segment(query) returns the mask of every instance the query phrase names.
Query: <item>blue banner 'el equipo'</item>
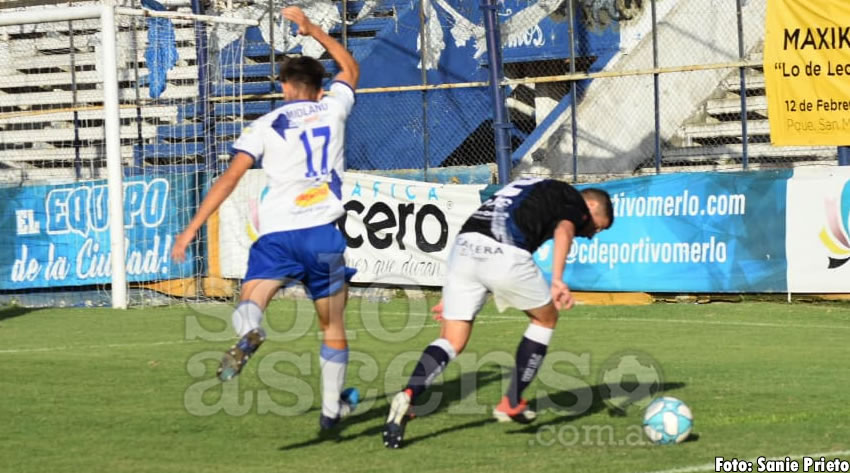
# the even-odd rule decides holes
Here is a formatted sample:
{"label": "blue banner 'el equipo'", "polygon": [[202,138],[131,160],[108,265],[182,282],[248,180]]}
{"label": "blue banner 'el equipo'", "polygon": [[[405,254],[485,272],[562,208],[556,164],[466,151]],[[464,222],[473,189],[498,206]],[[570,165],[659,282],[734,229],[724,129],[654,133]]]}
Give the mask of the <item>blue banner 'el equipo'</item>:
{"label": "blue banner 'el equipo'", "polygon": [[[108,284],[111,280],[110,222],[107,185],[105,180],[56,185],[0,188],[0,228],[4,229],[0,235],[0,290]],[[177,265],[170,260],[169,253],[175,236],[187,222],[193,207],[186,176],[146,177],[127,178],[124,183],[124,221],[126,253],[123,258],[126,264],[128,281],[141,282],[182,277],[192,274],[192,256],[188,256],[186,262]]]}

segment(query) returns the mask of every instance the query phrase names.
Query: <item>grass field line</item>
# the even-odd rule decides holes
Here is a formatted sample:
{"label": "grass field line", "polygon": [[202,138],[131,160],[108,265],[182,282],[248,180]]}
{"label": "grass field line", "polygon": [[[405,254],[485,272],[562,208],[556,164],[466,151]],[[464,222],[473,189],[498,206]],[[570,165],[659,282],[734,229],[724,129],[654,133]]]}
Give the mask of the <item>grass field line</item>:
{"label": "grass field line", "polygon": [[147,342],[97,345],[77,346],[67,346],[46,347],[32,348],[10,349],[0,350],[0,354],[16,354],[31,353],[50,352],[74,350],[86,350],[108,348],[150,347],[152,346],[173,345],[179,344],[200,342],[205,340],[175,340],[171,341]]}
{"label": "grass field line", "polygon": [[[800,329],[804,328],[837,330],[850,330],[850,324],[844,326],[838,325],[803,324],[789,323],[750,322],[732,321],[714,321],[683,319],[667,319],[632,317],[607,317],[603,318],[583,317],[571,317],[562,315],[559,321],[567,323],[571,321],[581,321],[602,322],[606,321],[617,322],[645,322],[685,324],[706,325],[731,326],[763,328],[789,328]],[[483,319],[507,319],[528,320],[521,316],[495,315],[483,315]]]}
{"label": "grass field line", "polygon": [[[74,346],[70,345],[50,347],[8,349],[0,350],[0,355],[7,354],[20,354],[63,351],[78,350],[88,350],[110,348],[123,348],[146,347],[168,345],[174,345],[205,342],[210,340],[198,339],[187,340],[177,340],[150,342],[125,343],[96,345]],[[410,329],[436,328],[440,325],[436,323],[430,323],[418,326],[411,326],[381,327],[387,331]],[[489,325],[516,322],[526,322],[524,318],[513,317],[509,319],[505,319],[488,321],[480,321],[476,324],[485,324]],[[346,329],[346,332],[367,332],[373,329],[365,328],[360,328]],[[314,336],[318,335],[318,331],[304,333],[304,336]],[[233,336],[233,341],[237,338]]]}
{"label": "grass field line", "polygon": [[[850,323],[846,325],[802,324],[792,323],[749,322],[739,321],[724,321],[681,319],[668,319],[637,317],[574,317],[567,315],[561,315],[560,320],[564,322],[575,321],[583,321],[602,322],[606,321],[619,322],[633,322],[666,323],[741,327],[788,328],[798,329],[805,328],[833,330],[850,330]],[[509,315],[483,313],[476,318],[476,324],[480,324],[489,319],[503,320],[528,321],[524,314]],[[387,316],[408,316],[411,312],[391,311],[379,311],[380,315]],[[272,309],[275,311],[294,312],[298,309],[287,307]],[[349,308],[346,312],[355,313],[361,310],[360,308]],[[430,313],[425,316],[430,318]]]}
{"label": "grass field line", "polygon": [[[818,325],[787,323],[750,322],[730,321],[713,321],[682,319],[665,319],[634,317],[600,318],[583,317],[562,317],[562,322],[577,321],[585,321],[600,322],[604,321],[615,322],[662,323],[702,325],[730,326],[766,328],[817,329],[836,330],[850,330],[850,325],[845,326],[837,325]],[[165,345],[174,345],[207,341],[198,339],[131,343],[77,346],[66,346],[8,349],[0,350],[0,355],[63,351],[74,350],[86,350],[108,348],[120,348],[147,347]],[[527,318],[521,315],[485,315],[476,320],[476,325],[487,324],[497,324],[515,322],[527,322]],[[381,328],[389,331],[411,329],[435,328],[440,326],[436,323],[427,323],[423,325],[407,325]],[[407,312],[382,312],[382,315],[399,316],[409,315]],[[369,332],[371,328],[359,328],[347,329],[348,332]],[[309,332],[304,336],[315,335],[319,332]]]}
{"label": "grass field line", "polygon": [[[587,317],[573,317],[566,315],[561,315],[560,320],[564,322],[575,321],[583,321],[602,322],[606,321],[619,322],[636,322],[690,324],[699,325],[710,325],[740,327],[788,328],[799,329],[804,328],[834,330],[850,330],[850,325],[833,325],[811,324],[756,322],[695,320],[689,319],[668,319],[633,317],[605,317],[601,318]],[[529,320],[522,314],[513,315],[489,314],[481,314],[476,320],[476,324],[480,324],[489,319],[525,321]],[[380,315],[399,316],[406,316],[410,313],[395,311],[381,311]]]}
{"label": "grass field line", "polygon": [[802,329],[809,328],[813,329],[844,330],[850,330],[850,324],[844,326],[840,325],[823,325],[784,323],[750,322],[726,321],[712,321],[681,319],[664,319],[648,318],[626,317],[611,318],[569,317],[562,317],[561,320],[565,322],[574,321],[590,321],[597,322],[604,321],[627,322],[647,322],[707,325],[773,328],[787,328]]}
{"label": "grass field line", "polygon": [[[804,457],[809,457],[815,459],[819,459],[823,457],[828,461],[838,457],[850,455],[850,450],[842,450],[838,451],[834,451],[808,454],[784,455],[777,457],[769,457],[765,456],[765,458],[773,460],[781,460],[787,457],[793,460],[800,459]],[[693,473],[707,471],[714,472],[716,468],[715,463],[706,464],[648,472],[646,473]],[[757,457],[746,461],[754,463],[754,471]],[[726,459],[731,461],[731,458]]]}

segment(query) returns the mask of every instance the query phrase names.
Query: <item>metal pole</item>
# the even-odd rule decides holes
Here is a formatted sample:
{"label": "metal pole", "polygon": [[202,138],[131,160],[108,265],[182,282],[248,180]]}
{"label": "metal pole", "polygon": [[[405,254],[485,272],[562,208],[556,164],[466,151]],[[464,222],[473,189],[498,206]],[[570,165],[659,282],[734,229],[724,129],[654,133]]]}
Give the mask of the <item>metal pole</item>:
{"label": "metal pole", "polygon": [[[198,73],[198,81],[199,93],[197,111],[202,118],[204,143],[204,162],[201,173],[196,173],[197,190],[196,197],[196,206],[200,203],[202,195],[208,188],[217,171],[217,163],[215,133],[215,129],[210,108],[211,104],[209,99],[210,89],[210,84],[207,67],[207,57],[208,49],[206,24],[201,21],[194,21],[194,27]],[[192,248],[196,255],[203,255],[203,241],[207,241],[204,233],[204,237],[198,238],[194,241]],[[192,12],[200,15],[204,13],[200,0],[191,0]],[[204,264],[205,258],[199,258],[196,268],[196,274],[200,275],[204,270]],[[205,227],[202,232],[206,231]]]}
{"label": "metal pole", "polygon": [[77,94],[76,71],[75,56],[74,33],[73,21],[68,20],[69,38],[70,64],[73,118],[74,134],[73,144],[75,153],[73,162],[74,166],[75,176],[77,180],[81,179],[81,170],[82,164],[80,154],[81,141],[79,135],[79,116],[77,108]]}
{"label": "metal pole", "polygon": [[347,29],[348,25],[347,20],[348,4],[348,0],[343,0],[342,3],[342,44],[347,51],[348,46],[347,41],[348,37],[347,36]]}
{"label": "metal pole", "polygon": [[[420,0],[419,17],[419,38],[421,46],[420,50],[421,74],[421,81],[423,86],[428,85],[426,62],[428,50],[428,35],[425,34],[425,9],[427,0]],[[430,138],[428,119],[428,111],[427,90],[422,90],[421,96],[422,102],[423,134],[423,181],[427,181],[429,168]]]}
{"label": "metal pole", "polygon": [[273,0],[269,0],[268,3],[269,25],[269,42],[270,50],[269,54],[270,78],[270,93],[275,93],[275,83],[276,81],[275,74],[276,52],[274,42],[275,37],[274,33],[275,29],[274,18],[274,7]]}
{"label": "metal pole", "polygon": [[0,14],[0,26],[7,26],[16,25],[24,23],[41,23],[87,19],[102,18],[102,5],[100,5],[45,9],[29,10]]}
{"label": "metal pole", "polygon": [[[259,26],[258,20],[242,18],[197,14],[194,13],[190,14],[181,12],[163,11],[159,11],[143,9],[137,9],[122,7],[116,7],[116,13],[121,15],[132,16],[137,16],[157,18],[166,18],[178,20],[203,21],[214,21],[218,23],[251,26]],[[4,19],[0,19],[0,23],[3,23]],[[43,10],[38,10],[35,12],[40,12]]]}
{"label": "metal pole", "polygon": [[102,50],[104,117],[110,229],[111,259],[112,307],[123,309],[127,308],[127,285],[125,261],[125,249],[122,166],[120,144],[120,119],[116,56],[116,32],[114,0],[104,0],[101,10]]}
{"label": "metal pole", "polygon": [[[654,139],[655,143],[655,161],[656,173],[659,174],[661,166],[660,123],[660,94],[659,73],[653,73],[654,91],[654,118],[655,134]],[[658,62],[657,24],[656,9],[656,0],[651,0],[652,39],[653,51],[653,68],[658,68]]]}
{"label": "metal pole", "polygon": [[[573,165],[573,183],[577,182],[577,165],[578,143],[577,112],[577,91],[576,80],[570,82],[571,106],[571,129],[572,143]],[[573,1],[568,0],[569,45],[570,51],[570,74],[575,74],[575,64],[576,58],[575,47],[574,20],[575,22]]]}
{"label": "metal pole", "polygon": [[[197,110],[203,121],[204,151],[204,167],[207,179],[211,179],[216,169],[217,162],[215,148],[215,132],[213,120],[211,114],[209,98],[210,88],[207,66],[207,56],[208,50],[206,24],[200,21],[194,21],[194,28],[196,47],[199,93]],[[200,15],[205,14],[200,0],[192,0],[192,12]]]}
{"label": "metal pole", "polygon": [[[136,112],[136,124],[137,138],[140,150],[143,150],[142,118],[139,82],[140,76],[138,62],[137,20],[134,16],[131,20],[133,35],[131,36],[132,52],[131,50],[134,73],[134,85]],[[134,161],[134,173],[139,172],[144,164],[144,157],[142,152],[140,151]],[[133,7],[137,6],[133,0]]]}
{"label": "metal pole", "polygon": [[846,166],[850,165],[850,147],[846,146],[839,146],[838,149],[838,164],[841,166]]}
{"label": "metal pole", "polygon": [[[744,66],[739,68],[740,86],[741,120],[742,132],[742,166],[743,170],[748,170],[748,129],[746,75]],[[743,60],[745,54],[744,47],[743,17],[742,14],[742,4],[741,0],[736,0],[738,39],[738,45],[739,59]]]}
{"label": "metal pole", "polygon": [[507,115],[504,92],[501,82],[503,78],[499,24],[496,13],[498,7],[495,0],[482,0],[481,6],[483,13],[486,35],[488,57],[490,68],[489,79],[494,111],[494,119],[493,123],[495,147],[498,170],[498,184],[505,184],[509,183],[511,172],[510,124],[507,119]]}

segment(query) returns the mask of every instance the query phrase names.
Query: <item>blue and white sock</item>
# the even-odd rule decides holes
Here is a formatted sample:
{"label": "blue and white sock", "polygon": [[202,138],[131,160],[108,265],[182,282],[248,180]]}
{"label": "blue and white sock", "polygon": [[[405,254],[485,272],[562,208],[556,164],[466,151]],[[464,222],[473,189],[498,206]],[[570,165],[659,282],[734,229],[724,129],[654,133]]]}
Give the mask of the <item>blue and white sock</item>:
{"label": "blue and white sock", "polygon": [[506,394],[511,407],[515,407],[519,402],[522,393],[533,380],[541,366],[553,333],[553,329],[533,324],[529,324],[522,340],[518,346],[515,358],[516,364],[513,372],[508,390]]}
{"label": "blue and white sock", "polygon": [[409,392],[412,399],[414,399],[427,389],[433,382],[436,377],[445,369],[446,365],[456,357],[456,352],[448,340],[444,338],[439,338],[426,347],[421,356],[410,378],[406,389],[410,390]]}
{"label": "blue and white sock", "polygon": [[232,315],[232,322],[233,328],[240,338],[252,330],[260,327],[263,316],[263,312],[257,304],[251,301],[241,301],[236,307]]}
{"label": "blue and white sock", "polygon": [[340,413],[340,394],[343,388],[349,355],[348,347],[342,350],[335,349],[322,344],[320,352],[320,359],[322,390],[322,414],[327,417],[332,418],[337,418]]}

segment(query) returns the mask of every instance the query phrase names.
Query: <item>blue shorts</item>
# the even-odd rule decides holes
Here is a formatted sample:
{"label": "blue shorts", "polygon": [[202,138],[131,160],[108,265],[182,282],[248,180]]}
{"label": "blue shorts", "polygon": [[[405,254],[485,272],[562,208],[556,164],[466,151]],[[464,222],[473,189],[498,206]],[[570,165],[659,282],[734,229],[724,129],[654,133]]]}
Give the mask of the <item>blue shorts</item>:
{"label": "blue shorts", "polygon": [[[309,297],[314,300],[324,298],[336,293],[352,278],[357,270],[345,266],[343,254],[346,248],[345,238],[332,223],[321,226],[297,230],[277,232],[264,235],[252,244],[250,249],[247,272],[243,281],[258,279],[283,280],[294,280],[301,281],[307,288]],[[294,281],[287,281],[286,286]]]}

